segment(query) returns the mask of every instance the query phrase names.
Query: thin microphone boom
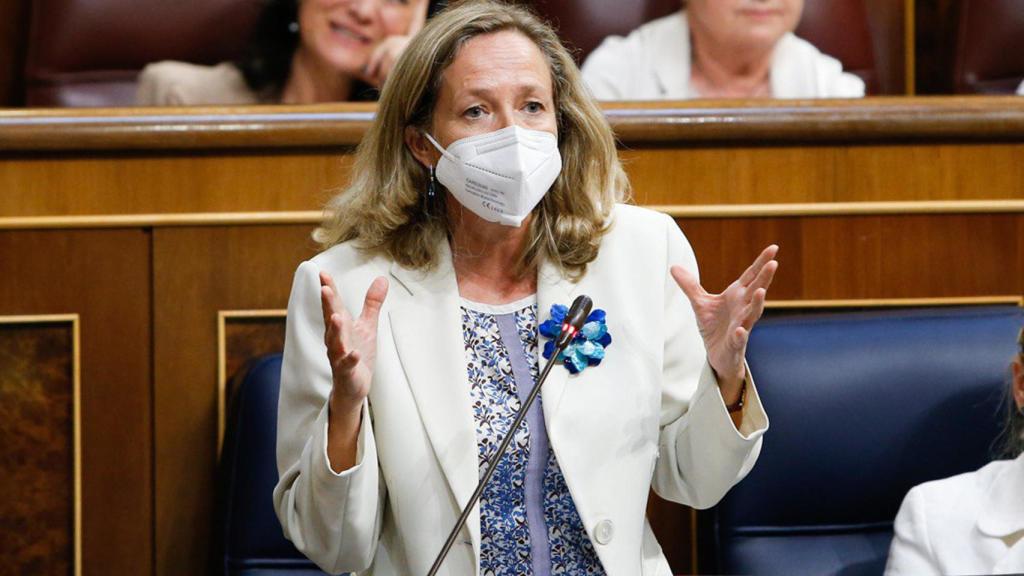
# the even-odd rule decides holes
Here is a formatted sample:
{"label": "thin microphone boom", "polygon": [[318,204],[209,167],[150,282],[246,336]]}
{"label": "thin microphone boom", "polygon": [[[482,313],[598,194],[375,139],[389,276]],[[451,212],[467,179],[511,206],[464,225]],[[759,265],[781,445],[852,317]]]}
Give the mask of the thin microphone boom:
{"label": "thin microphone boom", "polygon": [[456,523],[428,573],[428,576],[435,576],[466,522],[472,509],[476,504],[511,442],[515,432],[526,417],[541,388],[558,356],[572,340],[582,327],[590,313],[592,306],[591,298],[581,294],[574,301],[563,321],[560,333],[553,351],[538,379],[516,417],[494,456],[488,461],[486,470],[467,504],[463,509]]}

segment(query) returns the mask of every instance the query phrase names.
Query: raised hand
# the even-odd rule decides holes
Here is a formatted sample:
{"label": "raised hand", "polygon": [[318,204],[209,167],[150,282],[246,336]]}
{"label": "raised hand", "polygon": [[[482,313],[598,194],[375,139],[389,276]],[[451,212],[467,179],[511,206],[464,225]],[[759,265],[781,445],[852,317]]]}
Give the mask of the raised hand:
{"label": "raised hand", "polygon": [[362,311],[358,318],[353,318],[344,307],[333,280],[326,272],[320,271],[322,309],[325,328],[324,339],[332,371],[333,383],[331,406],[333,410],[349,413],[359,410],[363,400],[369,394],[376,351],[377,330],[380,311],[388,290],[387,280],[382,277],[376,278],[367,290]]}
{"label": "raised hand", "polygon": [[411,40],[425,24],[429,2],[425,0],[421,0],[415,12],[405,35],[395,35],[384,38],[374,49],[364,69],[363,76],[364,80],[372,86],[378,89],[382,87],[399,57]]}
{"label": "raised hand", "polygon": [[766,294],[779,264],[774,258],[778,251],[778,246],[772,245],[763,250],[750,267],[720,294],[709,294],[700,284],[694,275],[679,265],[671,267],[671,274],[692,304],[700,332],[705,344],[709,362],[719,378],[725,396],[738,395],[745,373],[744,356],[751,329],[763,312]]}

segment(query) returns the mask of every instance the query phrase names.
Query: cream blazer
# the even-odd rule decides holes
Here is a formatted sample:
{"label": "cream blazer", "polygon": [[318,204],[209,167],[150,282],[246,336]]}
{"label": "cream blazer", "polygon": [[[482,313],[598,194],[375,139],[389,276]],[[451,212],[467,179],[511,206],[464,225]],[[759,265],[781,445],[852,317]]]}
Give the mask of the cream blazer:
{"label": "cream blazer", "polygon": [[264,103],[256,93],[250,89],[240,71],[235,65],[225,62],[212,67],[174,61],[163,61],[147,65],[139,75],[136,102],[140,106],[182,106],[205,105],[244,105]]}
{"label": "cream blazer", "polygon": [[[626,37],[613,36],[607,38],[587,58],[582,68],[582,76],[598,100],[675,100],[701,97],[690,86],[691,64],[690,33],[685,10],[644,24]],[[865,84],[858,76],[843,72],[840,61],[822,53],[808,42],[788,32],[777,44],[772,57],[770,80],[772,96],[776,98],[856,98],[865,96]]]}
{"label": "cream blazer", "polygon": [[[274,493],[275,507],[286,537],[325,571],[411,576],[425,575],[479,479],[477,442],[464,351],[458,290],[447,242],[438,268],[422,274],[380,257],[366,255],[346,243],[333,247],[297,267],[289,303],[279,409],[277,457],[280,479]],[[548,318],[552,303],[570,304],[576,295],[587,294],[607,313],[607,324],[613,339],[603,363],[572,377],[564,367],[556,366],[542,389],[542,408],[549,438],[584,526],[609,576],[666,575],[672,574],[644,516],[650,487],[667,499],[700,508],[713,506],[755,463],[768,422],[753,383],[749,382],[741,429],[733,426],[707,360],[691,306],[668,273],[672,263],[697,271],[694,253],[673,219],[645,209],[621,205],[613,211],[613,225],[583,279],[574,284],[547,263],[538,272],[539,322]],[[328,401],[332,380],[324,343],[318,272],[332,273],[345,306],[355,315],[360,311],[366,290],[376,276],[386,276],[391,284],[380,318],[374,379],[358,437],[357,465],[337,475],[331,470],[326,453]],[[478,505],[445,563],[441,574],[474,575],[479,571],[480,523]]]}
{"label": "cream blazer", "polygon": [[887,576],[923,576],[935,574],[993,574],[1024,573],[1024,454],[1014,460],[993,462],[976,471],[922,484],[911,489],[904,499],[895,522],[895,532],[885,572]]}

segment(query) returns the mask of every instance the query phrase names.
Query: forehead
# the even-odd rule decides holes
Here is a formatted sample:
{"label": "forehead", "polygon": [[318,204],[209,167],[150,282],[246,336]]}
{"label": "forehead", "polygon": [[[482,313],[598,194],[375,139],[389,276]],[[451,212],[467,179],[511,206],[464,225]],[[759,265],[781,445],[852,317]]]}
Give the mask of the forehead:
{"label": "forehead", "polygon": [[551,74],[547,60],[537,45],[521,33],[510,29],[472,37],[462,46],[452,63],[443,73],[443,89],[452,91],[456,95],[464,91],[471,91],[484,89],[491,90],[529,85],[551,92]]}

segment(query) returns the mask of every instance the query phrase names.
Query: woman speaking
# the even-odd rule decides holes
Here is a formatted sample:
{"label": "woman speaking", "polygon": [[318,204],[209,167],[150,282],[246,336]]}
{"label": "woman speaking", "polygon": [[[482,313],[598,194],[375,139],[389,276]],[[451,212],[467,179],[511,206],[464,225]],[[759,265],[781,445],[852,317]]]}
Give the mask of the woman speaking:
{"label": "woman speaking", "polygon": [[[644,516],[650,487],[665,498],[695,507],[712,506],[754,466],[768,422],[744,363],[745,346],[777,267],[773,245],[721,294],[708,294],[699,284],[694,253],[672,218],[622,203],[629,191],[609,126],[587,91],[568,52],[549,27],[523,9],[486,0],[461,3],[433,18],[402,54],[383,89],[376,118],[357,151],[351,185],[330,204],[332,215],[315,234],[326,250],[298,267],[290,297],[278,424],[279,483],[273,497],[285,534],[303,552],[328,572],[356,571],[382,575],[426,575],[499,443],[511,432],[514,440],[441,568],[441,575],[667,575],[671,572]],[[521,427],[509,429],[546,360],[568,305],[580,294],[591,296],[595,309],[557,362]]]}

